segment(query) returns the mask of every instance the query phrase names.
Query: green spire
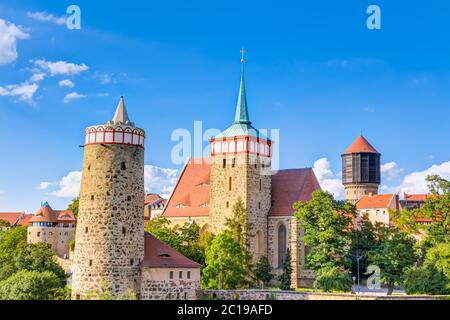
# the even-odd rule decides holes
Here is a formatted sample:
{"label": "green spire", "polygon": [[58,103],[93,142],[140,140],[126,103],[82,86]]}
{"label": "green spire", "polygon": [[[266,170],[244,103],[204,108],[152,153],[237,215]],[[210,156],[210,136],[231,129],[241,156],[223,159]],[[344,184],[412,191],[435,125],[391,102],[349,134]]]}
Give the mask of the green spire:
{"label": "green spire", "polygon": [[242,55],[241,64],[242,62],[241,76],[240,85],[237,104],[236,111],[235,119],[234,123],[237,124],[251,124],[249,117],[245,88],[244,73],[244,65],[245,61],[244,58],[244,54],[245,50],[243,48],[241,51]]}

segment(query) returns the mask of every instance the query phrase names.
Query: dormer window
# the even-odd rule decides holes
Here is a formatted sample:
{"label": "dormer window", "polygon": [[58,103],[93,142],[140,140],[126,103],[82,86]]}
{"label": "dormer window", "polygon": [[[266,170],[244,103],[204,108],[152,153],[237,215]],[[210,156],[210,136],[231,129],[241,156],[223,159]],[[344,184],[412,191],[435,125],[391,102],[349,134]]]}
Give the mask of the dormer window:
{"label": "dormer window", "polygon": [[205,203],[200,206],[201,207],[205,208],[209,207],[209,203]]}
{"label": "dormer window", "polygon": [[184,204],[180,203],[181,204],[178,204],[174,207],[179,208],[187,208],[188,206]]}

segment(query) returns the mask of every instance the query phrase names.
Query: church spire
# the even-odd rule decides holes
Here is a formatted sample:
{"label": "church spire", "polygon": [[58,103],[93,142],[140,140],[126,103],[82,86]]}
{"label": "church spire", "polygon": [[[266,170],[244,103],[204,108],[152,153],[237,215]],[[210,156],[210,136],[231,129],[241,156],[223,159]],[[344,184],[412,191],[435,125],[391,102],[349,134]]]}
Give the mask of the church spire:
{"label": "church spire", "polygon": [[242,47],[241,54],[242,52],[241,64],[242,62],[241,75],[240,85],[237,104],[236,111],[235,119],[234,123],[237,124],[251,124],[249,117],[245,88],[244,73],[244,62],[245,64],[244,55],[245,51]]}
{"label": "church spire", "polygon": [[112,121],[115,124],[131,124],[126,108],[123,96],[121,96],[119,103],[116,110],[113,118]]}

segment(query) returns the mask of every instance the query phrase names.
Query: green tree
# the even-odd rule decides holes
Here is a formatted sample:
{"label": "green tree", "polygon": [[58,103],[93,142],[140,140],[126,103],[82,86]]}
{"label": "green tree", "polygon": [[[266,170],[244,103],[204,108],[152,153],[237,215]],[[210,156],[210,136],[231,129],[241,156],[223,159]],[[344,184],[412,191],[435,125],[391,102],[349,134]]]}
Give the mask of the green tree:
{"label": "green tree", "polygon": [[256,278],[254,271],[254,267],[252,263],[252,255],[249,249],[249,231],[251,228],[251,224],[247,222],[247,212],[243,202],[241,198],[239,197],[237,202],[234,205],[232,210],[233,214],[232,218],[228,218],[226,222],[226,226],[230,233],[233,238],[239,243],[242,253],[244,257],[244,267],[246,276],[244,281],[246,286],[248,286],[252,284]]}
{"label": "green tree", "polygon": [[328,292],[335,291],[347,292],[351,290],[352,282],[348,273],[340,269],[336,266],[325,268],[321,268],[316,275],[314,286]]}
{"label": "green tree", "polygon": [[369,253],[369,261],[373,264],[378,266],[381,270],[381,277],[388,287],[388,295],[392,294],[395,286],[403,283],[403,278],[405,269],[413,266],[417,259],[414,249],[415,239],[406,233],[402,232],[395,228],[390,228],[379,223],[376,227],[377,244]]}
{"label": "green tree", "polygon": [[280,276],[279,278],[280,282],[280,289],[283,290],[292,290],[291,283],[292,266],[291,265],[291,253],[290,248],[287,248],[286,255],[283,265],[283,272]]}
{"label": "green tree", "polygon": [[336,267],[340,270],[344,270],[350,266],[351,262],[348,255],[352,242],[352,233],[353,227],[352,220],[356,214],[356,207],[344,201],[336,201],[330,193],[319,190],[313,192],[312,199],[307,202],[298,202],[293,206],[296,210],[295,215],[304,231],[304,244],[310,248],[306,261],[306,267],[317,272],[322,268],[327,268]]}
{"label": "green tree", "polygon": [[179,252],[182,244],[182,240],[180,236],[175,231],[170,228],[170,222],[166,217],[160,216],[149,221],[146,226],[146,230],[154,236],[160,240],[164,242]]}
{"label": "green tree", "polygon": [[7,230],[1,233],[0,242],[0,281],[5,279],[12,275],[16,271],[15,263],[15,259],[23,254],[27,245],[27,232],[26,228],[19,226]]}
{"label": "green tree", "polygon": [[209,289],[234,289],[240,286],[240,284],[245,280],[244,257],[239,242],[232,236],[230,232],[226,231],[217,236],[212,242],[210,247],[206,250],[206,266],[203,270],[201,281],[202,283],[202,287]]}
{"label": "green tree", "polygon": [[63,290],[64,286],[58,276],[49,271],[42,272],[25,270],[21,270],[7,279],[0,282],[0,300],[52,300],[61,298],[61,290]]}
{"label": "green tree", "polygon": [[258,261],[256,265],[255,273],[257,280],[259,280],[263,285],[267,285],[273,278],[274,276],[272,273],[272,267],[269,262],[267,256],[261,256]]}
{"label": "green tree", "polygon": [[70,204],[69,204],[67,209],[72,211],[75,217],[78,218],[79,202],[79,197],[75,197],[77,198],[74,198]]}

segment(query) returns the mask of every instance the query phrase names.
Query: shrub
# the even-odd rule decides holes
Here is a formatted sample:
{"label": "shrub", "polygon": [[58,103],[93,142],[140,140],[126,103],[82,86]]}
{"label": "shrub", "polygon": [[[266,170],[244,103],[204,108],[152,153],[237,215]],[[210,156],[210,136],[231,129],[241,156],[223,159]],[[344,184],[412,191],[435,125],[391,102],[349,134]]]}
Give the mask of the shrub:
{"label": "shrub", "polygon": [[315,288],[321,289],[328,292],[336,291],[340,291],[347,292],[351,290],[352,283],[349,275],[341,272],[337,267],[331,267],[329,268],[324,268],[319,270],[314,284]]}
{"label": "shrub", "polygon": [[431,266],[417,267],[413,267],[406,270],[405,273],[404,288],[407,294],[440,294],[444,295],[446,294],[450,294],[450,285],[449,281],[442,272],[438,271],[435,267],[430,265]]}

